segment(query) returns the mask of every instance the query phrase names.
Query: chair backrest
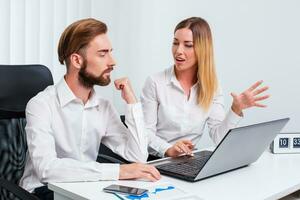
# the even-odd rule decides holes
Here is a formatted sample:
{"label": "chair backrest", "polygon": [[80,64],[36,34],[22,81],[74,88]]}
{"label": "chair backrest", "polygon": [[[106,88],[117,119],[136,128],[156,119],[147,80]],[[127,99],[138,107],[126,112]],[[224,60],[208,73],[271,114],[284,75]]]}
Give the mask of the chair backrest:
{"label": "chair backrest", "polygon": [[[21,177],[22,177],[25,165],[27,148],[26,136],[24,128],[26,123],[25,116],[25,109],[28,101],[39,92],[43,90],[48,86],[53,84],[53,79],[51,73],[48,68],[42,65],[0,65],[0,178],[8,181],[14,184],[18,184]],[[8,199],[17,199],[15,198],[8,198],[7,195],[14,196],[1,188],[0,192],[1,198]]]}
{"label": "chair backrest", "polygon": [[12,118],[25,117],[24,112],[27,102],[34,96],[39,92],[43,90],[48,86],[53,84],[53,79],[51,73],[48,68],[42,65],[0,65],[0,112],[1,110],[0,118]]}

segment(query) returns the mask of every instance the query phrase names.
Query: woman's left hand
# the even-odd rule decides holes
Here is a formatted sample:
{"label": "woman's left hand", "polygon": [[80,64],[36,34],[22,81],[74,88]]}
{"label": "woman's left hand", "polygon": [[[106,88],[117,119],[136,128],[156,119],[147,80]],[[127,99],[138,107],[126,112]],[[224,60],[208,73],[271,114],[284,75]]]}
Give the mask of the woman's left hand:
{"label": "woman's left hand", "polygon": [[258,95],[268,90],[268,86],[263,86],[265,87],[258,88],[262,83],[264,81],[258,81],[249,88],[240,94],[238,95],[234,93],[231,93],[232,98],[233,96],[233,101],[231,109],[238,115],[242,116],[242,111],[245,109],[252,107],[265,107],[267,106],[258,102],[266,99],[270,97],[270,95]]}

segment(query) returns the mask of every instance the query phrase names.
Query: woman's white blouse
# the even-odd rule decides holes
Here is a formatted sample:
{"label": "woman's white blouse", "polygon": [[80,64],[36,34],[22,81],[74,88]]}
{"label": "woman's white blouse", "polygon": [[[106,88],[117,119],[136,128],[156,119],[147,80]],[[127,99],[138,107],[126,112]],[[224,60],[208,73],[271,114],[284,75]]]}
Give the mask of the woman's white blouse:
{"label": "woman's white blouse", "polygon": [[241,118],[230,109],[226,116],[225,116],[223,95],[221,89],[218,90],[208,111],[206,113],[197,103],[197,87],[196,83],[191,89],[189,99],[185,94],[175,75],[173,66],[163,71],[147,78],[141,96],[146,126],[149,133],[149,149],[150,153],[163,157],[167,149],[173,145],[177,141],[181,139],[189,139],[195,144],[199,141],[203,133],[204,128],[206,123],[208,125],[209,135],[216,144],[222,139],[229,129],[236,127]]}

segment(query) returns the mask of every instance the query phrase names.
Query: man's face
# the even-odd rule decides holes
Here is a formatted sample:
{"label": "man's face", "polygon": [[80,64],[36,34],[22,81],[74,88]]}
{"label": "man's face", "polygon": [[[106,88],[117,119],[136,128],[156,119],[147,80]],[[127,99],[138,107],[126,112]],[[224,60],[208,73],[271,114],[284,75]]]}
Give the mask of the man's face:
{"label": "man's face", "polygon": [[110,73],[113,69],[115,62],[111,54],[112,50],[110,42],[106,34],[102,34],[97,36],[90,42],[85,51],[85,55],[83,58],[83,62],[81,68],[79,72],[79,81],[86,87],[93,87],[93,85],[97,85],[104,86],[108,85],[110,82]]}

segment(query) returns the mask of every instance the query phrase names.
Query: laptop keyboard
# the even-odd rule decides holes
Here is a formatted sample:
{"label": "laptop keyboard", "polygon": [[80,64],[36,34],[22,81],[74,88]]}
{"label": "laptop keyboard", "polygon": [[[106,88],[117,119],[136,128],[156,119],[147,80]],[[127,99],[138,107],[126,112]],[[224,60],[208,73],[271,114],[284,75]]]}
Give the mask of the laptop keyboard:
{"label": "laptop keyboard", "polygon": [[213,152],[207,151],[200,151],[202,152],[198,152],[193,156],[184,156],[177,158],[175,158],[173,162],[171,162],[159,165],[156,166],[157,169],[163,171],[169,172],[186,176],[191,177],[195,177],[206,162],[209,158],[212,153]]}

